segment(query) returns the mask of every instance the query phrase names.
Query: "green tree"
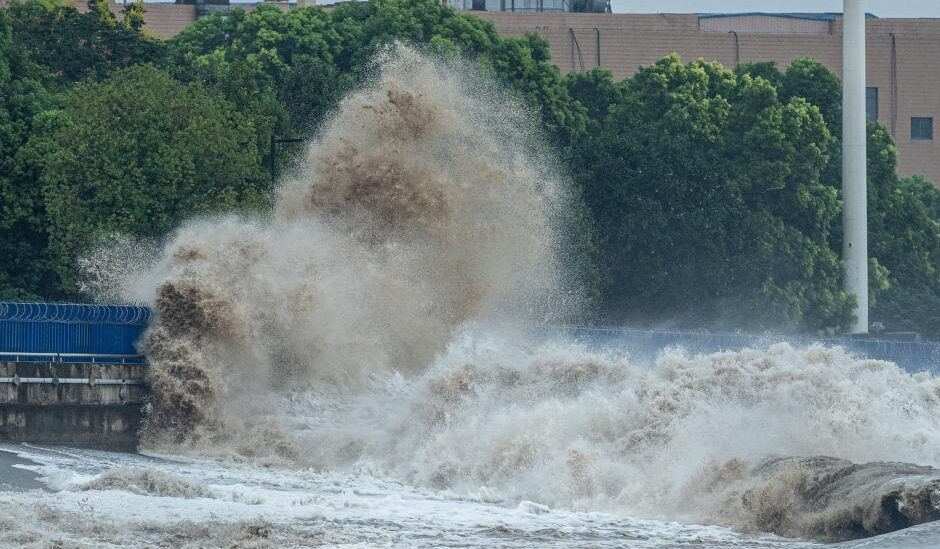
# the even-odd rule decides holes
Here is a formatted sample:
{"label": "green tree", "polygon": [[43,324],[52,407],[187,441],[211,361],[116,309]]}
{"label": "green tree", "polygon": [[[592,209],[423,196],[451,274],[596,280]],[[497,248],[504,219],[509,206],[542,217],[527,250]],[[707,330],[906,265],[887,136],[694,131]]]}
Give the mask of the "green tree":
{"label": "green tree", "polygon": [[42,296],[53,298],[60,297],[57,281],[47,270],[47,234],[41,189],[36,183],[37,175],[22,149],[34,128],[34,119],[46,110],[54,107],[54,98],[34,76],[43,74],[41,70],[33,65],[14,36],[12,26],[7,14],[0,9],[0,254],[4,259],[0,264],[0,298],[33,299]]}
{"label": "green tree", "polygon": [[595,125],[603,122],[608,113],[609,108],[614,104],[622,100],[622,91],[620,86],[614,81],[612,73],[605,69],[595,68],[586,72],[572,72],[565,76],[565,84],[570,95],[585,107],[588,120],[588,124]]}
{"label": "green tree", "polygon": [[426,45],[441,53],[456,54],[472,57],[485,53],[502,41],[492,24],[472,15],[459,13],[439,2],[424,0],[376,0],[371,2],[341,3],[330,15],[342,39],[342,52],[337,58],[337,64],[342,68],[354,70],[369,62],[378,48],[395,41],[400,41],[417,45]]}
{"label": "green tree", "polygon": [[[806,57],[794,60],[782,73],[773,62],[743,63],[734,69],[737,74],[749,74],[753,77],[761,76],[776,87],[781,100],[785,102],[793,98],[801,98],[819,108],[834,139],[830,141],[827,153],[829,160],[821,177],[822,181],[841,190],[841,115],[841,83],[838,77],[824,65],[813,58]],[[836,225],[832,245],[839,250],[841,246],[841,225]]]}
{"label": "green tree", "polygon": [[775,61],[765,61],[763,62],[747,62],[741,63],[734,68],[735,74],[739,76],[747,74],[754,78],[761,77],[775,87],[779,89],[784,77],[783,73],[777,67]]}
{"label": "green tree", "polygon": [[146,10],[144,0],[134,0],[131,4],[125,5],[122,9],[123,20],[122,23],[124,27],[138,33],[141,33],[145,22],[145,16]]}
{"label": "green tree", "polygon": [[341,50],[339,34],[331,23],[329,14],[319,7],[305,8],[284,12],[273,6],[262,6],[250,13],[236,9],[227,16],[213,15],[201,19],[171,40],[169,62],[170,68],[184,80],[201,81],[217,88],[241,108],[267,120],[262,125],[268,130],[261,140],[267,140],[276,125],[283,134],[312,127],[352,84],[350,78],[336,70],[333,57]]}
{"label": "green tree", "polygon": [[88,0],[87,4],[90,14],[94,16],[104,27],[112,29],[116,28],[118,24],[117,19],[110,10],[107,0]]}
{"label": "green tree", "polygon": [[839,77],[816,59],[806,57],[795,60],[788,66],[779,85],[779,92],[781,99],[785,101],[795,97],[801,97],[819,108],[831,132],[841,136],[842,96],[842,86]]}
{"label": "green tree", "polygon": [[[915,331],[932,338],[940,338],[940,326],[936,306],[940,304],[940,243],[937,239],[937,218],[930,205],[937,203],[938,191],[923,178],[914,178],[902,184],[897,177],[897,149],[887,129],[879,122],[869,122],[867,145],[869,252],[877,269],[870,274],[871,315],[872,321],[882,321],[890,331]],[[823,179],[832,187],[841,189],[841,83],[835,74],[815,60],[804,59],[797,62],[787,70],[784,87],[792,94],[801,94],[819,106],[836,138],[830,149],[832,159]],[[834,250],[841,250],[841,227],[832,242]]]}
{"label": "green tree", "polygon": [[567,146],[579,139],[586,129],[587,117],[585,107],[572,97],[556,66],[551,64],[547,41],[535,34],[529,33],[520,38],[507,38],[502,40],[483,56],[483,61],[508,88],[516,93],[529,105],[538,109],[545,129],[554,143],[562,149],[564,156],[568,156]]}
{"label": "green tree", "polygon": [[869,252],[887,272],[887,284],[873,292],[876,297],[871,309],[872,320],[882,322],[888,331],[907,331],[916,332],[932,339],[940,339],[940,220],[938,208],[940,204],[940,193],[928,180],[918,176],[898,180],[896,168],[896,149],[890,136],[883,125],[870,123],[868,140],[869,188]]}
{"label": "green tree", "polygon": [[217,15],[202,18],[170,41],[167,67],[183,81],[199,82],[220,93],[250,117],[256,130],[256,141],[263,152],[262,161],[266,165],[271,159],[266,156],[270,139],[276,134],[280,137],[308,136],[353,85],[354,77],[350,72],[338,69],[333,57],[342,50],[340,36],[328,13],[318,7],[305,8],[284,12],[273,6],[261,6],[251,13],[235,10],[225,16]]}
{"label": "green tree", "polygon": [[61,110],[47,115],[43,132],[35,134],[26,147],[39,163],[53,263],[66,291],[75,290],[74,261],[98,236],[113,232],[160,237],[193,215],[265,205],[267,190],[254,130],[250,121],[227,101],[207,91],[201,84],[182,84],[163,71],[147,64],[114,72],[104,83],[87,82],[76,85],[64,96]]}
{"label": "green tree", "polygon": [[[936,224],[940,219],[940,192],[927,180],[918,176],[899,181],[897,174],[897,151],[894,143],[884,126],[871,121],[868,125],[868,201],[869,251],[873,268],[870,273],[871,320],[885,323],[887,330],[919,332],[932,338],[940,338],[940,316],[936,312],[940,303],[940,263]],[[829,161],[821,180],[832,189],[841,190],[841,84],[837,76],[816,60],[806,58],[795,61],[784,74],[762,63],[741,65],[735,70],[739,74],[761,74],[780,83],[779,88],[782,97],[802,97],[819,107],[834,137],[828,149]],[[833,226],[830,248],[838,254],[841,249],[841,227],[838,223]]]}
{"label": "green tree", "polygon": [[540,112],[549,130],[563,145],[583,131],[586,121],[583,108],[571,98],[558,70],[550,62],[547,43],[536,35],[507,39],[500,38],[493,25],[469,14],[461,14],[433,0],[375,0],[368,2],[343,3],[328,12],[316,6],[284,12],[272,6],[262,6],[250,13],[235,10],[226,16],[216,15],[201,19],[171,40],[169,62],[176,74],[186,80],[219,81],[226,72],[226,65],[242,62],[253,72],[259,88],[272,89],[287,111],[275,121],[281,133],[304,134],[317,125],[347,91],[362,80],[379,48],[396,41],[410,43],[445,56],[460,55],[481,61],[511,90]]}
{"label": "green tree", "polygon": [[905,192],[909,192],[918,197],[925,206],[932,219],[936,220],[940,220],[940,193],[935,185],[924,176],[917,174],[900,179],[898,184]]}
{"label": "green tree", "polygon": [[[799,97],[782,101],[774,85],[762,77],[728,71],[713,63],[696,61],[684,66],[677,56],[670,56],[641,71],[615,88],[604,76],[570,78],[569,83],[582,85],[585,78],[596,78],[605,91],[592,104],[591,112],[604,113],[603,104],[609,102],[604,119],[578,147],[577,169],[599,231],[605,299],[610,321],[676,322],[687,327],[712,325],[747,329],[776,328],[831,332],[850,322],[853,299],[841,289],[840,261],[827,242],[839,210],[838,193],[821,181],[831,137],[819,109]],[[595,97],[586,91],[577,91],[577,97]]]}
{"label": "green tree", "polygon": [[15,39],[33,63],[42,68],[60,88],[89,77],[103,78],[113,70],[141,62],[158,62],[164,53],[162,43],[141,34],[139,27],[119,25],[104,1],[89,3],[89,13],[81,13],[59,0],[13,0],[8,9],[9,17]]}

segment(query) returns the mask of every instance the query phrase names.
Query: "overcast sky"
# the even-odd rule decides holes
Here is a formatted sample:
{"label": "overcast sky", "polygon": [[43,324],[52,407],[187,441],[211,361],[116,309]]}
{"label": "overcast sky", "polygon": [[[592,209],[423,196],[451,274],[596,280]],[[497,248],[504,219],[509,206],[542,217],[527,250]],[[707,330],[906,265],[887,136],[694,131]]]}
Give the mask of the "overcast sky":
{"label": "overcast sky", "polygon": [[[612,8],[615,13],[710,13],[762,11],[771,12],[842,12],[843,0],[611,0]],[[940,0],[866,0],[867,11],[881,17],[940,17]]]}

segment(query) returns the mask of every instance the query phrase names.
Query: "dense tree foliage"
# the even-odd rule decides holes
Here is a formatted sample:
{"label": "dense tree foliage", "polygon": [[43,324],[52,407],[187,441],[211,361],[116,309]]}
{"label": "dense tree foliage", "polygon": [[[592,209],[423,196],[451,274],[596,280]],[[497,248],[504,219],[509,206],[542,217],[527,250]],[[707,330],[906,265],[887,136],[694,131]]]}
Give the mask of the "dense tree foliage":
{"label": "dense tree foliage", "polygon": [[23,151],[23,147],[33,131],[33,119],[40,113],[54,106],[54,99],[37,78],[42,73],[34,67],[21,47],[14,41],[11,22],[6,13],[0,10],[0,254],[4,259],[0,264],[0,296],[20,298],[59,297],[59,289],[56,281],[48,276],[46,250],[45,214],[42,205],[41,188],[34,182],[37,176]]}
{"label": "dense tree foliage", "polygon": [[[237,11],[224,16],[219,14],[203,18],[169,41],[168,67],[184,80],[202,80],[217,87],[237,104],[266,118],[266,123],[256,123],[265,141],[273,130],[280,135],[309,135],[336,105],[341,97],[368,75],[372,59],[382,46],[399,40],[445,56],[464,56],[479,61],[511,90],[540,111],[549,131],[565,144],[580,133],[587,122],[582,107],[571,98],[558,69],[550,63],[547,43],[536,35],[504,39],[499,37],[492,25],[472,15],[462,14],[430,0],[378,0],[343,3],[328,12],[318,7],[285,11],[264,4],[251,13]],[[251,105],[260,98],[270,106],[274,97],[282,107],[258,108]]]}
{"label": "dense tree foliage", "polygon": [[[582,174],[587,200],[597,220],[603,252],[604,294],[613,321],[679,322],[683,325],[790,329],[837,330],[849,323],[853,300],[841,290],[841,268],[837,254],[828,245],[839,211],[838,192],[822,182],[831,135],[818,108],[800,97],[782,101],[772,83],[763,78],[735,74],[713,63],[698,61],[684,66],[677,56],[667,57],[614,88],[605,74],[571,76],[571,91],[597,114],[596,127],[580,145],[576,173]],[[586,80],[600,83],[585,87]]]}
{"label": "dense tree foliage", "polygon": [[[145,5],[135,1],[117,18],[96,0],[82,14],[58,0],[16,0],[0,13],[0,217],[0,298],[75,298],[75,259],[101,236],[117,232],[160,237],[189,216],[230,209],[263,207],[270,191],[265,174],[271,137],[311,136],[348,91],[368,80],[376,53],[393,41],[406,41],[438,56],[470,58],[540,116],[545,132],[573,182],[566,249],[590,295],[598,297],[600,321],[759,331],[765,329],[836,333],[851,323],[854,301],[841,288],[841,86],[837,76],[816,61],[802,58],[780,71],[773,62],[747,63],[729,70],[714,63],[668,57],[619,82],[602,69],[562,76],[550,61],[547,43],[536,35],[502,39],[490,23],[429,0],[376,0],[282,11],[273,6],[206,16],[166,43],[148,36],[142,26]],[[940,339],[940,195],[923,177],[897,178],[896,149],[884,126],[869,125],[869,173],[872,318],[893,331],[909,330]],[[290,164],[290,149],[278,161]]]}
{"label": "dense tree foliage", "polygon": [[33,63],[44,70],[45,74],[58,86],[67,86],[86,77],[104,78],[112,71],[138,62],[155,61],[163,57],[163,44],[140,33],[140,13],[143,3],[132,3],[128,8],[127,24],[119,23],[114,15],[108,10],[106,1],[92,0],[89,4],[90,11],[82,13],[65,3],[54,0],[13,1],[8,8],[9,18],[17,45],[23,49]]}
{"label": "dense tree foliage", "polygon": [[211,94],[199,84],[182,84],[161,70],[146,64],[114,72],[105,82],[81,82],[64,95],[61,108],[44,119],[44,128],[33,136],[26,148],[41,167],[39,181],[43,193],[48,221],[49,250],[65,289],[75,288],[72,276],[76,256],[99,236],[111,232],[157,237],[166,234],[189,216],[264,204],[266,192],[265,175],[260,165],[260,154],[250,120],[217,94]]}
{"label": "dense tree foliage", "polygon": [[[886,128],[879,123],[870,122],[868,129],[868,201],[869,250],[873,267],[870,271],[871,320],[882,323],[890,331],[913,331],[934,339],[940,339],[940,259],[940,193],[929,181],[918,175],[900,181],[897,175],[897,150]],[[841,86],[837,76],[813,59],[802,59],[795,62],[782,74],[771,64],[765,64],[760,73],[780,82],[780,91],[790,97],[802,96],[819,106],[835,138],[829,147],[830,161],[823,174],[824,184],[837,189],[841,187]],[[841,228],[837,224],[830,247],[837,251],[841,249]]]}
{"label": "dense tree foliage", "polygon": [[111,14],[94,6],[87,14],[54,2],[13,3],[8,11],[0,11],[0,151],[0,251],[7,259],[0,267],[0,295],[6,297],[60,299],[75,295],[75,258],[102,235],[117,231],[151,236],[164,234],[189,215],[258,203],[266,192],[255,131],[249,119],[229,102],[197,84],[183,85],[161,70],[143,63],[162,60],[163,45],[142,35],[135,26],[119,24]]}
{"label": "dense tree foliage", "polygon": [[[570,93],[587,108],[591,118],[589,136],[579,142],[573,171],[581,182],[599,232],[603,294],[609,322],[673,323],[686,327],[801,330],[826,333],[842,330],[852,319],[853,299],[841,289],[841,86],[837,77],[814,59],[799,59],[782,72],[772,63],[748,63],[728,71],[713,63],[698,61],[685,65],[672,55],[618,84],[603,70],[567,76]],[[937,227],[940,193],[923,177],[898,181],[895,146],[883,125],[870,123],[868,145],[872,318],[893,331],[911,330],[938,338],[940,282],[940,244]]]}

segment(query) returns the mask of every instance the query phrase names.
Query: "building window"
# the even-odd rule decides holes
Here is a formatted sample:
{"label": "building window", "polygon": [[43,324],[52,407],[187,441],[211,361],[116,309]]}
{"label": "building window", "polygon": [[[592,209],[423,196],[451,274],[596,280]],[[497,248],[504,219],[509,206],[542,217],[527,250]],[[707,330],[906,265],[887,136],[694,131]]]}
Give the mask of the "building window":
{"label": "building window", "polygon": [[911,140],[933,140],[933,117],[912,117],[911,122]]}
{"label": "building window", "polygon": [[868,120],[873,121],[878,121],[878,87],[866,87],[866,111]]}

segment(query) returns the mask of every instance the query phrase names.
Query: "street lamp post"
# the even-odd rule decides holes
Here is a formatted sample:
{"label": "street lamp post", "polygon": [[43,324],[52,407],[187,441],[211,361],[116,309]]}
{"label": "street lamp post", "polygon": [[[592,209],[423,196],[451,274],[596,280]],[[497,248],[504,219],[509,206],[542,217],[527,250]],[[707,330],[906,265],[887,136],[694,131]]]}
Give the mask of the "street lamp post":
{"label": "street lamp post", "polygon": [[272,188],[276,183],[276,158],[278,149],[276,145],[284,143],[296,143],[304,141],[300,138],[277,138],[273,132],[270,141],[270,158],[269,167],[270,177]]}

